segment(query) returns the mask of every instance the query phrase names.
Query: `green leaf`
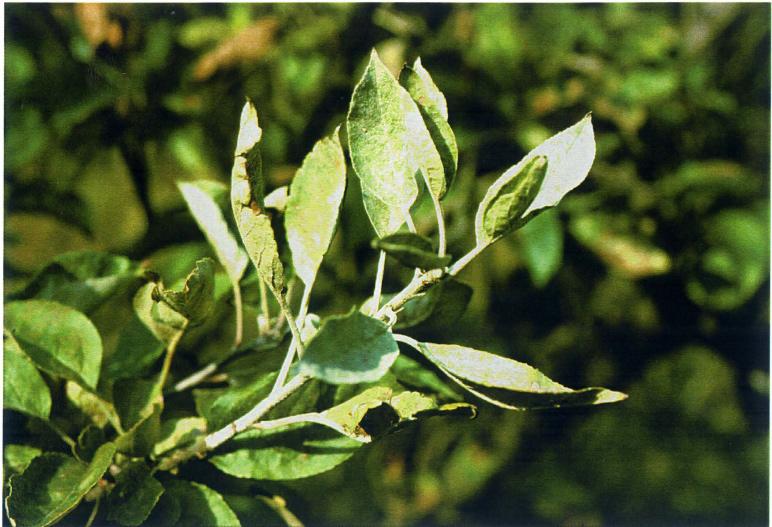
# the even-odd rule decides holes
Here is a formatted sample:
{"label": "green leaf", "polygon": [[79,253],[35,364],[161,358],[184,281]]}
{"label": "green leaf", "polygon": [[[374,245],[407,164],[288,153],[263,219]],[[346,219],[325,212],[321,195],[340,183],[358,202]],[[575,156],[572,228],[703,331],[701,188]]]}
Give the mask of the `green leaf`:
{"label": "green leaf", "polygon": [[524,260],[534,285],[540,288],[545,286],[560,268],[563,251],[563,231],[557,210],[549,210],[537,216],[519,230],[521,246]]}
{"label": "green leaf", "polygon": [[501,407],[516,410],[560,407],[609,403],[624,400],[627,395],[602,388],[587,388],[579,390],[572,390],[553,381],[531,366],[514,360],[462,346],[425,343],[417,343],[416,349],[425,356],[458,384],[484,400]]}
{"label": "green leaf", "polygon": [[[483,246],[490,244],[511,228],[520,226],[533,217],[539,210],[555,206],[570,191],[579,185],[587,177],[595,155],[595,143],[591,118],[589,114],[581,121],[555,135],[531,151],[515,165],[506,171],[489,189],[478,210],[475,222],[475,229],[478,245]],[[546,171],[540,184],[536,184],[536,180],[541,178],[540,169],[534,175],[528,169],[537,169],[539,157],[546,157],[547,162]],[[493,204],[494,210],[487,212]]]}
{"label": "green leaf", "polygon": [[15,339],[7,330],[3,332],[3,407],[13,409],[34,417],[38,417],[42,419],[48,419],[51,408],[51,398],[50,389],[31,360],[26,356]]}
{"label": "green leaf", "polygon": [[264,430],[253,429],[240,434],[223,445],[209,461],[225,473],[236,477],[269,480],[289,480],[309,477],[328,471],[350,458],[362,444],[327,428],[306,424],[299,424],[280,429]]}
{"label": "green leaf", "polygon": [[[399,82],[405,88],[416,103],[433,142],[440,156],[444,170],[446,189],[450,187],[456,173],[458,161],[458,149],[454,133],[448,123],[448,113],[446,101],[444,96],[434,83],[428,72],[421,63],[421,58],[417,58],[412,68],[405,66],[400,73]],[[438,195],[439,199],[444,195]]]}
{"label": "green leaf", "polygon": [[87,492],[99,481],[110,465],[115,451],[115,446],[111,443],[105,443],[95,454],[90,464],[83,463],[69,456],[56,453],[47,453],[33,459],[27,468],[22,474],[12,477],[10,481],[10,494],[7,500],[8,516],[19,526],[32,527],[51,525],[59,520],[78,505]]}
{"label": "green leaf", "polygon": [[154,444],[152,455],[156,459],[170,451],[179,448],[190,445],[198,438],[206,433],[207,428],[205,419],[198,417],[185,417],[165,420],[162,424],[159,440]]}
{"label": "green leaf", "polygon": [[4,258],[10,266],[19,271],[32,273],[39,270],[42,265],[62,253],[69,251],[95,249],[95,244],[84,232],[52,215],[18,212],[7,215],[5,222],[5,235]]}
{"label": "green leaf", "polygon": [[82,430],[78,436],[76,444],[73,450],[73,454],[79,459],[87,462],[92,460],[99,447],[106,442],[105,434],[103,429],[92,424],[89,424]]}
{"label": "green leaf", "polygon": [[287,185],[276,188],[267,195],[265,196],[264,201],[265,207],[274,209],[280,213],[284,213],[286,209],[288,200],[288,196],[289,190]]}
{"label": "green leaf", "polygon": [[152,476],[149,468],[141,461],[135,461],[123,466],[121,471],[116,477],[116,485],[110,493],[106,502],[107,514],[107,519],[125,526],[137,526],[142,524],[147,518],[164,492],[164,487]]}
{"label": "green leaf", "polygon": [[161,390],[156,379],[151,380],[139,379],[127,379],[116,382],[113,389],[113,396],[115,408],[124,429],[129,430],[152,415],[154,410],[154,406],[162,403]]}
{"label": "green leaf", "polygon": [[112,354],[106,357],[103,366],[102,375],[104,379],[114,381],[127,378],[139,377],[146,373],[163,353],[165,346],[150,330],[142,321],[135,312],[118,337],[118,341]]}
{"label": "green leaf", "polygon": [[210,313],[214,304],[214,262],[209,258],[205,258],[196,262],[195,267],[188,276],[181,291],[168,290],[159,285],[156,290],[161,300],[177,312],[183,315],[192,324],[200,324]]}
{"label": "green leaf", "polygon": [[442,397],[452,400],[460,400],[461,396],[457,392],[430,369],[426,367],[404,354],[400,354],[391,369],[391,371],[396,377],[399,382],[409,387],[435,392]]}
{"label": "green leaf", "polygon": [[226,425],[247,412],[270,392],[276,377],[275,372],[256,377],[251,383],[241,386],[224,389],[208,390],[195,390],[194,395],[196,406],[201,416],[206,419],[209,430],[216,430]]}
{"label": "green leaf", "polygon": [[320,329],[308,344],[302,357],[298,364],[300,372],[332,384],[352,384],[377,381],[386,373],[398,356],[399,350],[386,324],[376,319],[369,317],[354,310],[347,315],[330,317],[324,321]]}
{"label": "green leaf", "polygon": [[145,326],[155,337],[166,346],[182,332],[187,324],[187,320],[183,315],[176,311],[166,303],[158,301],[154,293],[157,287],[155,283],[148,283],[139,289],[133,298],[133,304],[136,315]]}
{"label": "green leaf", "polygon": [[426,270],[445,267],[449,264],[452,258],[450,255],[438,256],[434,251],[430,239],[415,233],[405,232],[400,232],[372,241],[372,247],[385,252],[407,266]]}
{"label": "green leaf", "polygon": [[283,266],[280,259],[277,245],[269,216],[265,213],[264,200],[264,181],[262,171],[262,165],[258,143],[262,134],[258,121],[256,109],[251,102],[247,101],[242,111],[240,128],[231,176],[231,204],[241,238],[248,255],[255,266],[260,277],[269,287],[277,298],[282,298],[284,286]]}
{"label": "green leaf", "polygon": [[694,272],[687,283],[687,294],[691,300],[701,306],[715,310],[732,310],[744,304],[754,295],[769,276],[769,219],[746,210],[730,209],[721,212],[707,220],[705,227],[705,239],[709,246],[701,255]]}
{"label": "green leaf", "polygon": [[531,159],[525,164],[520,163],[507,171],[492,184],[479,206],[475,221],[475,233],[478,247],[484,247],[496,241],[511,230],[518,228],[525,223],[524,214],[536,197],[542,185],[548,169],[548,162],[546,157],[538,156]]}
{"label": "green leaf", "polygon": [[232,282],[237,285],[246,268],[248,259],[243,250],[239,246],[234,236],[229,229],[227,222],[217,201],[216,196],[227,193],[227,187],[219,182],[204,180],[192,182],[179,182],[178,186],[193,216]]}
{"label": "green leaf", "polygon": [[128,258],[95,251],[78,251],[60,254],[34,276],[25,288],[17,294],[13,295],[14,299],[26,299],[33,298],[51,300],[67,305],[87,314],[92,311],[114,295],[118,290],[134,281],[138,276],[138,266]]}
{"label": "green leaf", "polygon": [[118,417],[112,404],[106,401],[97,395],[83,388],[77,382],[67,381],[65,385],[65,395],[68,401],[90,419],[93,424],[101,428],[107,425],[107,423],[119,423]]}
{"label": "green leaf", "polygon": [[[153,447],[160,437],[161,429],[160,416],[164,406],[160,403],[154,404],[148,409],[142,398],[147,396],[141,389],[137,389],[139,401],[133,405],[124,403],[128,410],[130,406],[141,409],[141,415],[135,415],[136,422],[132,427],[116,438],[115,443],[118,451],[132,457],[146,457],[153,451]],[[130,413],[126,412],[126,416],[132,417]]]}
{"label": "green leaf", "polygon": [[26,300],[7,303],[5,307],[5,327],[15,338],[23,351],[43,370],[54,375],[75,381],[90,389],[94,389],[98,382],[103,350],[100,336],[91,321],[83,314],[70,307],[49,300]]}
{"label": "green leaf", "polygon": [[311,152],[307,155],[292,181],[285,216],[285,225],[295,271],[307,287],[311,286],[324,256],[328,249],[334,234],[346,184],[346,163],[339,139],[339,128],[329,138],[325,138],[317,142]]}
{"label": "green leaf", "polygon": [[180,527],[199,527],[203,525],[213,527],[237,527],[241,525],[237,517],[227,504],[221,495],[210,488],[198,483],[181,480],[171,480],[164,485],[168,494],[178,501],[181,509],[181,515],[175,526]]}
{"label": "green leaf", "polygon": [[39,456],[44,452],[39,448],[26,445],[14,444],[5,444],[3,454],[5,474],[7,478],[9,472],[12,474],[20,474],[27,468],[33,459]]}
{"label": "green leaf", "polygon": [[420,173],[433,195],[438,197],[444,194],[446,187],[442,162],[416,105],[409,95],[399,84],[373,50],[367,67],[362,78],[354,89],[347,119],[349,150],[354,170],[360,180],[364,206],[377,235],[381,238],[397,231],[403,223],[418,195],[418,187],[415,177]]}
{"label": "green leaf", "polygon": [[132,175],[119,148],[115,147],[107,149],[98,149],[93,158],[78,176],[75,191],[82,200],[91,231],[94,237],[100,245],[111,250],[120,251],[127,250],[144,237],[148,224],[147,215],[137,194]]}

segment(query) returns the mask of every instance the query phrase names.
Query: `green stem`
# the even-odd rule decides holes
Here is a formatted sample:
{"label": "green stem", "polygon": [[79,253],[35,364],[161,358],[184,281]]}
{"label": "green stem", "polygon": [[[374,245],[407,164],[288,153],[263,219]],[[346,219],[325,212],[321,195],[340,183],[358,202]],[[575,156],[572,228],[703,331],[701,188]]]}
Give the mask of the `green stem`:
{"label": "green stem", "polygon": [[[303,345],[293,332],[293,337],[280,369],[272,391],[277,391],[283,385],[287,378],[296,353],[298,349],[298,344]],[[304,287],[302,299],[298,311],[297,319],[303,324],[307,312],[310,299],[310,295],[313,284],[309,284]]]}
{"label": "green stem", "polygon": [[67,434],[60,428],[51,421],[49,420],[43,420],[43,422],[47,424],[70,448],[74,450],[76,447],[76,442]]}
{"label": "green stem", "polygon": [[159,379],[158,387],[162,389],[168,377],[170,371],[172,360],[176,351],[176,349],[188,326],[189,321],[186,319],[182,327],[174,336],[169,343],[167,347],[166,354]]}
{"label": "green stem", "polygon": [[95,520],[98,513],[101,500],[101,497],[98,497],[95,501],[95,503],[91,513],[84,527],[91,527]]}
{"label": "green stem", "polygon": [[374,288],[372,313],[376,313],[379,309],[382,290],[382,285],[384,276],[385,268],[386,255],[385,251],[380,251]]}

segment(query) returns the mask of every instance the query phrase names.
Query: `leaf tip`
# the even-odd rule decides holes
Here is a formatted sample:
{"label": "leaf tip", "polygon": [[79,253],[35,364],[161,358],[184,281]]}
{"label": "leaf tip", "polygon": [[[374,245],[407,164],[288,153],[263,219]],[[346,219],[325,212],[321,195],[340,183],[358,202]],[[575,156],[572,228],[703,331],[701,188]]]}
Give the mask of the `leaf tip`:
{"label": "leaf tip", "polygon": [[611,403],[620,402],[627,399],[628,395],[624,393],[606,389],[602,389],[604,390],[599,391],[593,404],[606,404]]}
{"label": "leaf tip", "polygon": [[262,130],[259,125],[258,117],[256,108],[252,101],[247,97],[240,116],[240,125],[235,155],[242,155],[250,150],[261,140]]}

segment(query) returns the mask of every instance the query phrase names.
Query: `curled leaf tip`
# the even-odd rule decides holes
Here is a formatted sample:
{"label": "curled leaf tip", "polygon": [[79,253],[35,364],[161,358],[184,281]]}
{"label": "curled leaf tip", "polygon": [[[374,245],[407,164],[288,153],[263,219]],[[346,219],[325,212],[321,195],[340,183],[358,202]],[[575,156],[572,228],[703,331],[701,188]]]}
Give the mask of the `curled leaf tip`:
{"label": "curled leaf tip", "polygon": [[247,98],[241,113],[240,122],[240,126],[235,154],[236,156],[243,155],[250,151],[261,139],[262,134],[262,130],[259,125],[257,111],[251,100]]}

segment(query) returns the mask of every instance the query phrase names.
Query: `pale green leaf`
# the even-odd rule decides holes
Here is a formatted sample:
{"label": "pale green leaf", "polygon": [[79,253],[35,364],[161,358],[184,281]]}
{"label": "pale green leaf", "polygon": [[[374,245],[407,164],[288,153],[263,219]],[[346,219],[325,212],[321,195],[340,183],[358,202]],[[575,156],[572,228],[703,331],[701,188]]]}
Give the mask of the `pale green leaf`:
{"label": "pale green leaf", "polygon": [[525,212],[536,197],[543,183],[548,167],[548,162],[545,156],[538,156],[531,159],[525,164],[520,163],[507,171],[490,186],[478,208],[475,220],[475,229],[477,247],[484,247],[494,242],[510,231],[523,225]]}
{"label": "pale green leaf", "polygon": [[289,187],[286,185],[274,189],[274,190],[264,197],[264,204],[266,208],[272,208],[276,210],[280,213],[284,213],[286,209],[289,197]]}
{"label": "pale green leaf", "polygon": [[309,424],[301,424],[279,429],[261,430],[252,429],[237,436],[223,445],[214,456],[210,457],[210,462],[225,473],[236,477],[269,480],[289,480],[309,477],[330,470],[350,458],[362,444],[330,429]]}
{"label": "pale green leaf", "polygon": [[330,138],[325,138],[317,142],[311,152],[307,155],[292,181],[285,216],[285,225],[295,271],[308,288],[312,285],[321,262],[330,245],[334,234],[346,184],[346,164],[339,138],[339,131],[337,128]]}
{"label": "pale green leaf", "polygon": [[547,173],[536,197],[524,213],[524,217],[541,209],[557,205],[564,196],[584,181],[588,174],[595,157],[595,142],[591,116],[588,114],[579,122],[553,136],[530,152],[513,168],[513,172],[519,171],[518,166],[523,166],[537,156],[547,156],[548,164]]}
{"label": "pale green leaf", "polygon": [[30,527],[46,526],[55,523],[77,506],[86,493],[96,484],[111,464],[115,449],[113,443],[105,443],[95,454],[90,464],[83,463],[69,456],[57,453],[48,453],[34,458],[23,473],[10,479],[10,494],[6,502],[9,517],[19,526]]}
{"label": "pale green leaf", "polygon": [[420,173],[433,195],[440,196],[444,194],[446,187],[442,161],[433,143],[416,104],[388,70],[374,50],[362,78],[354,89],[347,119],[349,146],[353,169],[360,180],[365,209],[379,238],[396,232],[403,223],[418,194],[418,186],[415,178]]}
{"label": "pale green leaf", "polygon": [[[418,58],[412,68],[405,66],[400,74],[399,82],[405,88],[416,103],[423,118],[432,140],[440,156],[443,165],[446,184],[446,189],[449,188],[456,173],[458,161],[458,149],[454,133],[448,123],[448,113],[446,101],[444,96],[434,83],[431,77]],[[444,197],[438,194],[438,198]]]}
{"label": "pale green leaf", "polygon": [[23,290],[13,296],[14,299],[27,299],[31,298],[51,300],[67,305],[87,314],[103,303],[120,289],[138,279],[139,267],[126,257],[95,251],[77,251],[60,254],[34,276]]}
{"label": "pale green leaf", "polygon": [[43,370],[54,375],[75,381],[93,390],[98,382],[103,350],[100,336],[91,321],[80,312],[70,307],[49,300],[26,300],[7,303],[5,307],[5,327],[15,338],[23,351]]}
{"label": "pale green leaf", "polygon": [[193,216],[233,283],[238,283],[245,271],[248,260],[246,254],[239,246],[234,236],[229,229],[227,222],[216,199],[217,194],[227,194],[227,188],[222,183],[205,180],[201,180],[194,182],[180,182],[178,186]]}
{"label": "pale green leaf", "polygon": [[48,419],[51,408],[51,396],[49,388],[33,363],[23,352],[14,338],[8,331],[4,331],[3,336],[3,407],[13,409],[34,417],[38,417],[42,419]]}
{"label": "pale green leaf", "polygon": [[270,288],[277,298],[282,297],[284,286],[283,267],[269,216],[265,213],[264,192],[265,184],[262,172],[262,165],[259,148],[259,143],[262,133],[258,124],[256,108],[248,100],[242,112],[241,123],[231,176],[231,203],[238,230],[247,253],[257,270],[259,276]]}
{"label": "pale green leaf", "polygon": [[579,390],[573,390],[553,381],[534,368],[526,364],[493,354],[461,346],[425,343],[417,343],[417,349],[452,379],[463,387],[484,400],[501,407],[516,410],[610,403],[624,400],[627,395],[602,388],[587,388]]}
{"label": "pale green leaf", "polygon": [[416,233],[400,232],[372,241],[372,247],[385,252],[407,266],[426,270],[445,267],[451,262],[451,255],[438,256],[433,249],[431,240]]}
{"label": "pale green leaf", "polygon": [[175,479],[165,483],[166,492],[177,500],[180,506],[181,514],[175,525],[179,527],[240,527],[240,523],[237,517],[220,494],[208,487],[198,483]]}
{"label": "pale green leaf", "polygon": [[398,356],[399,350],[386,324],[353,310],[347,315],[330,317],[324,321],[320,329],[308,344],[302,358],[298,364],[300,372],[332,384],[352,384],[377,381],[386,373]]}
{"label": "pale green leaf", "polygon": [[152,476],[149,468],[141,461],[135,461],[123,466],[121,472],[115,477],[116,485],[108,496],[106,504],[107,514],[107,519],[125,526],[139,526],[146,520],[160,498],[164,491],[164,487]]}

